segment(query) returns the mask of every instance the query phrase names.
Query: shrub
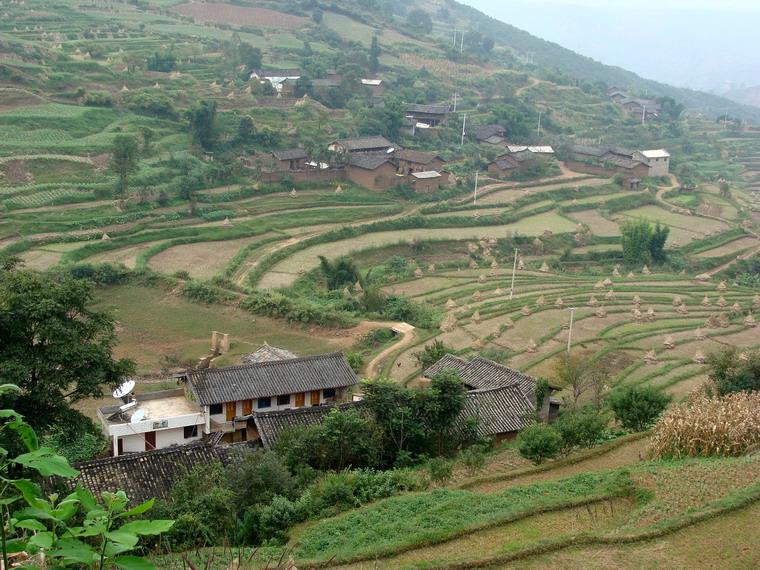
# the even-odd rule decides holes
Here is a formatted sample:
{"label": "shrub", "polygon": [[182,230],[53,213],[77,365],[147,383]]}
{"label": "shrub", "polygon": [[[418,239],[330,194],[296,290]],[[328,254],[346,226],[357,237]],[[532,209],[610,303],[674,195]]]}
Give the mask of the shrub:
{"label": "shrub", "polygon": [[738,350],[732,347],[720,352],[711,354],[708,360],[710,367],[709,377],[715,384],[719,395],[742,391],[760,391],[760,350],[748,352],[746,358],[738,358]]}
{"label": "shrub", "polygon": [[353,371],[358,374],[364,366],[364,359],[360,353],[356,352],[346,352],[346,358]]}
{"label": "shrub", "polygon": [[442,457],[437,457],[432,459],[428,462],[427,467],[431,481],[437,484],[443,484],[451,478],[453,471],[453,463],[452,461]]}
{"label": "shrub", "polygon": [[484,445],[480,444],[476,444],[469,447],[462,451],[460,455],[460,458],[463,464],[471,471],[477,471],[483,468],[486,462],[486,453],[488,448]]}
{"label": "shrub", "polygon": [[620,424],[626,429],[634,431],[642,431],[650,427],[667,406],[671,398],[666,394],[652,387],[627,387],[611,393],[608,399],[609,404]]}
{"label": "shrub", "polygon": [[559,432],[551,426],[544,424],[536,424],[527,428],[520,433],[517,438],[518,448],[520,455],[532,461],[536,464],[539,464],[558,455],[563,445],[563,439]]}
{"label": "shrub", "polygon": [[207,283],[199,281],[191,280],[186,283],[183,292],[185,296],[194,301],[208,304],[217,303],[234,299],[236,295],[222,290]]}
{"label": "shrub", "polygon": [[591,409],[583,409],[575,411],[569,411],[562,414],[554,424],[555,429],[560,433],[566,450],[576,447],[590,447],[599,441],[606,425],[606,419],[598,411]]}
{"label": "shrub", "polygon": [[683,404],[674,407],[666,412],[653,428],[650,447],[650,451],[655,458],[679,458],[687,456],[735,456],[743,454],[760,444],[760,392],[738,392],[719,397],[710,398],[702,394]]}
{"label": "shrub", "polygon": [[440,340],[436,339],[430,344],[425,345],[422,351],[417,352],[413,355],[422,369],[426,369],[436,363],[448,353],[453,352],[453,350],[448,347]]}

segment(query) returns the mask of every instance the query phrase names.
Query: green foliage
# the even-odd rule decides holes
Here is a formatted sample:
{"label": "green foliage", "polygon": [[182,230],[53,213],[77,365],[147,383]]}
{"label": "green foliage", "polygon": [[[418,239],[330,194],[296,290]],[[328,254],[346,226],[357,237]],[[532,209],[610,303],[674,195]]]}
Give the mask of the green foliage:
{"label": "green foliage", "polygon": [[642,263],[661,263],[666,260],[666,254],[664,248],[670,229],[657,223],[654,227],[646,220],[627,221],[621,228],[622,235],[621,239],[624,261],[630,265]]}
{"label": "green foliage", "polygon": [[346,358],[353,371],[358,374],[362,369],[365,363],[361,353],[352,351],[346,353]]}
{"label": "green foliage", "polygon": [[130,135],[117,135],[113,141],[111,160],[111,168],[118,178],[118,184],[117,189],[119,194],[123,194],[127,189],[129,176],[137,170],[140,153],[140,148],[136,139]]}
{"label": "green foliage", "polygon": [[745,358],[739,358],[739,350],[735,347],[730,347],[723,350],[710,354],[707,361],[710,368],[708,376],[715,384],[718,394],[722,396],[731,393],[743,391],[751,392],[760,390],[760,350],[747,351]]}
{"label": "green foliage", "polygon": [[109,442],[103,435],[98,427],[88,418],[73,410],[66,423],[56,426],[43,436],[42,441],[43,445],[53,449],[72,463],[76,463],[93,459],[107,451]]}
{"label": "green foliage", "polygon": [[147,58],[146,64],[148,71],[167,72],[173,71],[176,67],[176,56],[170,51],[164,53],[156,51]]}
{"label": "green foliage", "polygon": [[625,429],[636,431],[643,431],[652,425],[667,406],[671,399],[668,395],[650,386],[632,386],[613,391],[608,398],[608,402],[616,418]]}
{"label": "green foliage", "polygon": [[[143,516],[153,505],[153,500],[128,509],[128,499],[124,492],[103,493],[100,501],[91,493],[80,486],[66,496],[44,494],[38,485],[26,478],[11,478],[11,469],[16,476],[20,468],[42,477],[58,477],[70,479],[78,475],[65,458],[57,455],[49,448],[39,446],[35,432],[20,414],[11,409],[0,410],[4,422],[0,427],[0,440],[6,443],[16,438],[15,447],[25,447],[26,453],[11,454],[7,448],[0,446],[0,476],[5,482],[2,500],[4,507],[0,527],[2,531],[2,566],[9,569],[9,553],[24,551],[30,555],[32,564],[40,563],[62,569],[136,569],[155,570],[155,566],[148,561],[128,553],[137,550],[141,537],[159,535],[169,530],[174,522],[170,520],[128,520]],[[21,392],[17,386],[6,384],[0,387],[0,398]]]}
{"label": "green foliage", "polygon": [[562,438],[565,450],[569,450],[577,447],[591,447],[600,441],[607,423],[606,419],[598,410],[591,408],[582,408],[577,410],[567,411],[561,414],[557,421],[554,422],[553,426],[560,434]]}
{"label": "green foliage", "polygon": [[189,123],[191,136],[194,143],[198,145],[204,150],[210,150],[215,146],[217,137],[217,107],[216,102],[203,100],[198,103],[186,112]]}
{"label": "green foliage", "polygon": [[436,363],[448,353],[452,353],[454,350],[446,346],[439,338],[430,343],[425,345],[422,351],[414,353],[414,357],[420,367],[424,370]]}
{"label": "green foliage", "polygon": [[22,388],[22,393],[0,397],[0,402],[8,408],[11,403],[37,429],[66,424],[72,416],[72,404],[87,397],[101,398],[103,388],[111,388],[134,371],[134,364],[129,360],[113,360],[112,351],[116,343],[113,318],[109,315],[92,309],[92,287],[89,282],[75,279],[65,275],[53,276],[11,267],[0,272],[0,382],[16,384]]}
{"label": "green foliage", "polygon": [[439,485],[443,485],[452,477],[454,464],[449,458],[437,457],[428,461],[427,467],[431,481]]}
{"label": "green foliage", "polygon": [[235,294],[225,291],[206,282],[195,280],[191,280],[185,283],[182,291],[183,295],[194,301],[209,304],[218,303],[231,300],[236,298]]}
{"label": "green foliage", "polygon": [[545,424],[535,424],[525,429],[519,433],[517,440],[519,454],[537,464],[541,464],[546,460],[557,456],[561,450],[563,445],[563,439],[561,434],[553,427]]}
{"label": "green foliage", "polygon": [[323,256],[319,256],[320,262],[320,268],[330,290],[341,289],[346,286],[351,286],[360,280],[358,269],[354,261],[347,257],[341,257],[332,262]]}

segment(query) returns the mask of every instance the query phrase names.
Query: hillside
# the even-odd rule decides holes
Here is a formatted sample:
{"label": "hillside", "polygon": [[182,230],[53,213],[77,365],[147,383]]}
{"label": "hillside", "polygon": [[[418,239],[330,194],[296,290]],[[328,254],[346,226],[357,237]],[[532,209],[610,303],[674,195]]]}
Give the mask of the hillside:
{"label": "hillside", "polygon": [[754,86],[741,89],[732,90],[724,95],[728,98],[742,104],[756,107],[760,107],[760,86]]}

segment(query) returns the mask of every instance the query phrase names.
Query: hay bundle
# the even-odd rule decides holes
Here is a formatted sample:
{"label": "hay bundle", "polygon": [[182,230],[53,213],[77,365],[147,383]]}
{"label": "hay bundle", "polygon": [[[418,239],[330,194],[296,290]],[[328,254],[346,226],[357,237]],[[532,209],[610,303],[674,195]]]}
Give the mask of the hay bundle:
{"label": "hay bundle", "polygon": [[469,268],[472,269],[478,269],[479,267],[478,263],[474,260],[471,260],[469,264]]}
{"label": "hay bundle", "polygon": [[668,335],[663,342],[663,346],[667,349],[672,349],[675,347],[675,343],[673,337],[670,335]]}
{"label": "hay bundle", "polygon": [[656,314],[653,308],[653,307],[650,306],[647,311],[646,314],[646,319],[648,322],[652,322],[655,320]]}
{"label": "hay bundle", "polygon": [[449,313],[442,321],[440,325],[440,330],[444,332],[451,332],[456,328],[457,324],[457,320],[455,316]]}
{"label": "hay bundle", "polygon": [[743,320],[744,325],[750,328],[755,328],[758,324],[751,313]]}
{"label": "hay bundle", "polygon": [[540,272],[544,273],[548,273],[550,270],[550,269],[547,263],[544,261],[539,269]]}
{"label": "hay bundle", "polygon": [[732,306],[730,312],[735,315],[738,315],[742,313],[742,309],[741,305],[737,302],[735,302]]}
{"label": "hay bundle", "polygon": [[592,295],[587,303],[588,306],[591,307],[597,307],[599,304],[597,299]]}
{"label": "hay bundle", "polygon": [[644,265],[642,269],[642,274],[648,276],[652,274],[651,270],[649,269],[648,265]]}
{"label": "hay bundle", "polygon": [[658,360],[656,353],[654,350],[650,350],[646,354],[645,353],[644,360],[646,364],[655,364],[659,361]]}
{"label": "hay bundle", "polygon": [[683,304],[683,301],[680,295],[676,295],[673,299],[672,304],[675,307],[677,307]]}
{"label": "hay bundle", "polygon": [[634,295],[632,301],[635,306],[639,306],[641,303],[641,299],[639,295]]}
{"label": "hay bundle", "polygon": [[727,291],[728,287],[726,281],[721,281],[716,288],[717,292],[723,293]]}
{"label": "hay bundle", "polygon": [[517,269],[519,270],[523,270],[525,269],[525,265],[521,257],[518,261],[518,264]]}
{"label": "hay bundle", "polygon": [[701,341],[705,340],[706,336],[702,328],[698,327],[695,332],[694,335],[696,340]]}
{"label": "hay bundle", "polygon": [[472,316],[473,321],[477,323],[479,323],[481,320],[481,316],[478,310]]}
{"label": "hay bundle", "polygon": [[522,315],[527,316],[531,315],[532,313],[530,308],[526,305],[521,310]]}
{"label": "hay bundle", "polygon": [[503,326],[506,328],[510,328],[514,327],[514,323],[512,319],[509,317],[507,317],[504,322]]}
{"label": "hay bundle", "polygon": [[612,276],[615,277],[621,277],[621,274],[617,266],[613,269]]}
{"label": "hay bundle", "polygon": [[616,295],[614,292],[614,290],[610,289],[605,295],[605,300],[612,301],[613,301],[616,299]]}
{"label": "hay bundle", "polygon": [[755,294],[753,298],[752,303],[753,307],[757,307],[760,308],[760,294]]}
{"label": "hay bundle", "polygon": [[417,278],[419,278],[423,277],[424,273],[421,268],[417,267],[414,272],[414,276]]}
{"label": "hay bundle", "polygon": [[596,311],[595,313],[598,318],[605,318],[607,317],[607,313],[606,309],[602,306],[600,306]]}
{"label": "hay bundle", "polygon": [[430,273],[435,272],[436,268],[435,264],[432,264],[432,263],[428,265],[427,271]]}
{"label": "hay bundle", "polygon": [[478,302],[482,301],[482,293],[478,290],[476,290],[472,296],[472,300],[476,302]]}
{"label": "hay bundle", "polygon": [[706,294],[701,302],[701,305],[706,307],[712,305],[712,303],[710,299]]}
{"label": "hay bundle", "polygon": [[480,283],[484,283],[487,281],[487,277],[485,274],[481,274],[480,276],[479,274],[478,282]]}
{"label": "hay bundle", "polygon": [[541,295],[536,301],[536,305],[537,307],[541,307],[545,306],[546,302],[545,296],[543,295]]}
{"label": "hay bundle", "polygon": [[363,288],[360,282],[358,280],[353,286],[353,291],[356,293],[363,293]]}
{"label": "hay bundle", "polygon": [[555,307],[559,309],[563,309],[565,305],[564,302],[561,297],[558,297],[555,302]]}
{"label": "hay bundle", "polygon": [[457,308],[457,304],[453,299],[449,298],[445,305],[447,310],[452,310],[456,308]]}
{"label": "hay bundle", "polygon": [[678,305],[680,306],[676,307],[676,312],[679,314],[683,315],[687,315],[688,313],[688,309],[686,305]]}
{"label": "hay bundle", "polygon": [[527,352],[532,353],[538,352],[537,351],[538,346],[533,339],[530,339],[526,347]]}
{"label": "hay bundle", "polygon": [[632,312],[633,318],[635,322],[641,322],[642,320],[642,315],[641,311],[637,308],[634,308]]}
{"label": "hay bundle", "polygon": [[627,276],[628,279],[632,279],[636,276],[635,275],[632,271],[628,273]]}
{"label": "hay bundle", "polygon": [[725,307],[729,304],[723,296],[720,296],[716,304],[720,307],[724,308]]}
{"label": "hay bundle", "polygon": [[703,364],[706,362],[706,358],[704,354],[700,351],[696,351],[694,356],[692,360],[694,361],[692,362],[699,364]]}

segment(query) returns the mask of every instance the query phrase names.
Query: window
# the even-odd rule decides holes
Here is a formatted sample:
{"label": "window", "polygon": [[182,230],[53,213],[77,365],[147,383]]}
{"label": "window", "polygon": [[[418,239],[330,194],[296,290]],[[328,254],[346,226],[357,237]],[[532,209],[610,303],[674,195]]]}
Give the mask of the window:
{"label": "window", "polygon": [[277,396],[277,404],[278,406],[289,405],[291,400],[291,396],[289,394],[287,395],[281,395]]}
{"label": "window", "polygon": [[196,425],[192,425],[190,426],[185,426],[184,429],[184,439],[188,439],[197,437],[198,435],[198,426]]}
{"label": "window", "polygon": [[332,398],[336,396],[336,389],[334,388],[329,388],[331,389],[327,389],[323,390],[323,394],[325,398]]}
{"label": "window", "polygon": [[223,411],[223,406],[220,402],[216,404],[211,404],[210,407],[210,412],[209,410],[210,415],[214,415],[221,414]]}
{"label": "window", "polygon": [[265,397],[261,398],[258,398],[257,402],[257,406],[259,409],[272,407],[271,406],[271,397]]}

